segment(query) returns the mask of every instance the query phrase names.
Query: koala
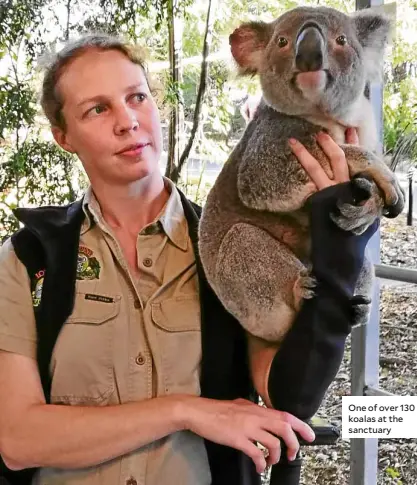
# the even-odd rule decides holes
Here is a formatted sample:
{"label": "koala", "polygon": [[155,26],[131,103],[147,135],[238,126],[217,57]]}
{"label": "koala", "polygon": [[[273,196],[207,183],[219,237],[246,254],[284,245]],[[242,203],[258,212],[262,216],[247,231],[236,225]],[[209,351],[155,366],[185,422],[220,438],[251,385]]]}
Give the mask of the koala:
{"label": "koala", "polygon": [[[377,79],[382,69],[384,48],[388,41],[390,21],[382,15],[370,9],[348,15],[328,7],[299,7],[285,13],[270,23],[258,21],[243,24],[230,35],[231,51],[242,75],[259,75],[262,99],[253,117],[210,190],[202,215],[199,230],[199,248],[201,259],[208,281],[227,310],[234,315],[250,335],[269,342],[279,343],[288,331],[305,298],[314,296],[314,280],[311,275],[309,222],[306,201],[317,189],[290,149],[288,143],[290,136],[298,139],[319,162],[325,171],[331,176],[329,160],[316,141],[315,134],[325,130],[341,147],[346,157],[352,182],[360,195],[356,203],[339,202],[337,213],[329,215],[341,229],[360,234],[380,216],[395,217],[404,209],[404,194],[395,176],[376,154],[377,136],[369,96],[370,83]],[[367,258],[354,293],[370,299],[372,287],[373,267]],[[356,127],[361,146],[344,144],[346,127]],[[357,314],[355,324],[366,323],[370,306],[366,304]]]}

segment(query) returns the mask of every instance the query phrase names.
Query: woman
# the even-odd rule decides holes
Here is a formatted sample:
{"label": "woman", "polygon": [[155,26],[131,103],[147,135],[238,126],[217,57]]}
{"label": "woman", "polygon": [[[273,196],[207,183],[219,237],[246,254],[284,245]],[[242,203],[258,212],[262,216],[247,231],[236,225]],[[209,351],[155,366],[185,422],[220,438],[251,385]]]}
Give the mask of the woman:
{"label": "woman", "polygon": [[[28,228],[4,244],[0,254],[0,453],[9,469],[39,468],[32,483],[53,484],[143,484],[150,485],[243,483],[243,477],[256,484],[256,474],[280,458],[280,436],[287,445],[288,459],[294,459],[299,447],[296,433],[309,442],[315,438],[311,428],[288,412],[262,408],[250,401],[251,392],[244,334],[240,326],[225,312],[206,283],[198,259],[196,241],[198,211],[170,181],[161,176],[158,167],[162,146],[160,120],[139,53],[131,46],[103,35],[87,36],[61,50],[51,64],[43,83],[42,105],[57,143],[65,150],[77,154],[92,184],[80,203],[69,208],[21,211],[18,215]],[[319,233],[325,253],[337,247],[341,261],[347,256],[357,265],[335,269],[320,287],[320,270],[327,267],[326,255],[314,258],[319,282],[318,296],[306,304],[265,378],[279,408],[305,418],[314,413],[340,362],[344,341],[350,330],[350,303],[366,243],[375,228],[358,237],[342,232],[321,215],[333,207],[338,196],[349,194],[348,169],[341,150],[325,135],[319,141],[332,163],[334,176],[331,180],[298,142],[292,148],[320,190],[312,199],[313,232]],[[63,320],[50,360],[42,354],[45,322],[52,326]],[[32,254],[39,245],[43,265],[29,273],[19,258],[23,251]],[[253,442],[261,442],[269,452],[267,460]],[[61,289],[72,281],[67,294]]]}

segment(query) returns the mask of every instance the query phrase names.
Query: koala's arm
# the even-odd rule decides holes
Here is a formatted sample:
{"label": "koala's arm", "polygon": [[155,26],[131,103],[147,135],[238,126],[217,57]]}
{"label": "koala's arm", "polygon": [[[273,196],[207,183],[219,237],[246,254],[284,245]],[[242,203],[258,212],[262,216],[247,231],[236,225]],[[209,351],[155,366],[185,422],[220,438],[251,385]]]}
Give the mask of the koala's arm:
{"label": "koala's arm", "polygon": [[326,391],[336,375],[343,357],[345,341],[351,330],[353,319],[355,304],[361,303],[361,299],[354,296],[355,287],[364,258],[366,244],[378,228],[378,220],[361,235],[356,235],[340,229],[331,221],[329,214],[336,206],[336,201],[341,197],[349,197],[352,187],[350,182],[330,187],[313,195],[309,200],[312,234],[312,272],[317,280],[316,294],[314,298],[305,301],[291,329],[272,358],[267,379],[268,398],[274,408],[289,412],[302,419],[308,419],[315,414],[320,405]]}

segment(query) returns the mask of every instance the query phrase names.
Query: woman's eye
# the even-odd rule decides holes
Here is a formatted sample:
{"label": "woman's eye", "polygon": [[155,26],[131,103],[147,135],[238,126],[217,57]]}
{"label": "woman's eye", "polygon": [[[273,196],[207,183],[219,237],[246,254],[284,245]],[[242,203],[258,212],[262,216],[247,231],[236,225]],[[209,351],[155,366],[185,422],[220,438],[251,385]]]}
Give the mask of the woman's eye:
{"label": "woman's eye", "polygon": [[135,99],[136,100],[140,102],[144,101],[147,97],[146,94],[142,93],[135,93],[133,96]]}
{"label": "woman's eye", "polygon": [[87,114],[99,115],[105,111],[105,106],[103,105],[97,105],[95,106],[89,110]]}

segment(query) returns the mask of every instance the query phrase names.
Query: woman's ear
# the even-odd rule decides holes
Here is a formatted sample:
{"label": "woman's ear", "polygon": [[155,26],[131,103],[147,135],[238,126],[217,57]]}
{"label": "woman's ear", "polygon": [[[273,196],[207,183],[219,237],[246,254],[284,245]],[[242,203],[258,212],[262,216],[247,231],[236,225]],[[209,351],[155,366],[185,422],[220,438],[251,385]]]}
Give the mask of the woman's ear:
{"label": "woman's ear", "polygon": [[54,126],[51,129],[54,138],[58,145],[65,150],[71,153],[75,153],[75,151],[71,144],[69,143],[68,138],[64,130],[61,128]]}

